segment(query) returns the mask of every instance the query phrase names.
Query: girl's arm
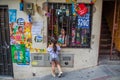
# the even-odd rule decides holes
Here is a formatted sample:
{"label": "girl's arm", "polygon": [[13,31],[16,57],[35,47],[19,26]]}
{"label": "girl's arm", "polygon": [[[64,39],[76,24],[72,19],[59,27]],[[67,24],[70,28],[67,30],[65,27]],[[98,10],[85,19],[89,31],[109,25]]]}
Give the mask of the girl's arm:
{"label": "girl's arm", "polygon": [[57,45],[57,50],[59,53],[61,49],[59,45],[57,43],[56,47]]}
{"label": "girl's arm", "polygon": [[50,44],[47,49],[47,50],[49,54],[52,50],[52,46]]}

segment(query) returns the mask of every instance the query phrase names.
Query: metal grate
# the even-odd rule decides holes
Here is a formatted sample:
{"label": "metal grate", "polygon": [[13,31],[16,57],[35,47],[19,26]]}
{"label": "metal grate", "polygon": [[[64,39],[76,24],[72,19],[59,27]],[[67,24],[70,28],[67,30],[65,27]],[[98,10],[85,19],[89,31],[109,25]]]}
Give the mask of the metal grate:
{"label": "metal grate", "polygon": [[34,60],[42,60],[42,56],[34,56]]}
{"label": "metal grate", "polygon": [[67,56],[68,57],[63,57],[63,61],[70,61],[71,59],[71,57]]}
{"label": "metal grate", "polygon": [[0,6],[0,76],[13,76],[13,69],[11,56],[10,45],[10,36],[9,33],[10,35],[9,28],[9,23],[8,19],[9,21],[8,10],[8,6]]}

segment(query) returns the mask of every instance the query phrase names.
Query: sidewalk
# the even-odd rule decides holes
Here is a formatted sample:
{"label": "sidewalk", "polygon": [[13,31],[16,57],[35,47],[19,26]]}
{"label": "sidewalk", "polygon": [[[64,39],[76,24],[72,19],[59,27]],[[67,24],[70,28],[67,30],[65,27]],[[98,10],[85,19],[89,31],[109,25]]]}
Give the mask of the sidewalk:
{"label": "sidewalk", "polygon": [[23,79],[26,80],[120,80],[120,65],[102,65],[98,66],[86,69],[79,70],[70,72],[65,72],[63,75],[63,77],[59,78],[58,77],[54,78],[50,75],[52,74],[39,78],[39,77],[31,79]]}
{"label": "sidewalk", "polygon": [[[106,64],[108,65],[102,65],[90,68],[80,70],[69,72],[64,72],[63,76],[60,78],[56,77],[54,78],[50,75],[52,74],[47,75],[43,77],[35,77],[31,79],[20,79],[23,80],[120,80],[120,65],[110,65]],[[1,79],[0,77],[0,80],[12,80],[10,79]]]}

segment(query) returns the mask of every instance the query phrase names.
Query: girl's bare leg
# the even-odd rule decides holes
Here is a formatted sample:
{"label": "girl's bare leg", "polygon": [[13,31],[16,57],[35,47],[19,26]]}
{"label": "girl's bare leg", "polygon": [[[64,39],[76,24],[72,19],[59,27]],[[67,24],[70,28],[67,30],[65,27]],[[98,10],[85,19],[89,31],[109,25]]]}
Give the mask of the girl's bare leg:
{"label": "girl's bare leg", "polygon": [[59,71],[58,77],[61,77],[63,73],[59,62],[56,61],[56,64]]}
{"label": "girl's bare leg", "polygon": [[55,74],[55,62],[54,61],[50,62],[52,63],[52,73],[53,77],[57,76]]}
{"label": "girl's bare leg", "polygon": [[62,72],[62,70],[59,62],[56,61],[57,69],[58,67],[59,72]]}

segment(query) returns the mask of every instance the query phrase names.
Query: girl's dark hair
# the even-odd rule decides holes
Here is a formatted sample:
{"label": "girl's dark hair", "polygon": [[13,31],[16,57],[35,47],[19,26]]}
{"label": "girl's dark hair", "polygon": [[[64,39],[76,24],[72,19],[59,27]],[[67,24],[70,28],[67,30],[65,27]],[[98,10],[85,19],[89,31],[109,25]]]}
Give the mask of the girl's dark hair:
{"label": "girl's dark hair", "polygon": [[57,50],[57,45],[56,47],[57,41],[55,39],[51,39],[51,43],[53,43],[53,49],[55,53]]}

